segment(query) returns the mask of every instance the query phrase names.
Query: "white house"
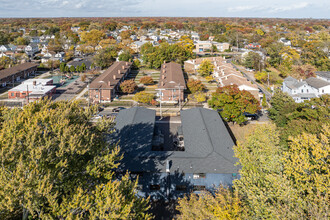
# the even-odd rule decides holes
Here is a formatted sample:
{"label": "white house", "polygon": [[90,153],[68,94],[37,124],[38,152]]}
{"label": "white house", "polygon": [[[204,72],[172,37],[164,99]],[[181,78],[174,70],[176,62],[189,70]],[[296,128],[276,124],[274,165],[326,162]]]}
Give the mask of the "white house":
{"label": "white house", "polygon": [[291,46],[291,41],[286,39],[287,38],[280,38],[278,42],[282,43],[286,46]]}
{"label": "white house", "polygon": [[300,103],[306,100],[311,100],[309,99],[319,97],[325,94],[330,94],[330,83],[326,81],[313,77],[311,77],[303,81],[304,80],[298,80],[290,76],[285,79],[284,80],[282,87],[282,91],[287,93],[296,101],[294,102]]}
{"label": "white house", "polygon": [[30,43],[29,45],[25,47],[25,51],[27,54],[28,55],[32,55],[39,51],[38,45],[36,44]]}

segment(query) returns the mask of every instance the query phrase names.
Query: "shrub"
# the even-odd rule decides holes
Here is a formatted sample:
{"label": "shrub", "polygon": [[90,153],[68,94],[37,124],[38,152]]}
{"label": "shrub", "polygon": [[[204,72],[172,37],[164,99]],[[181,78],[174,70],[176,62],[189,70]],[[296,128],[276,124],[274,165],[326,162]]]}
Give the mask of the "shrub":
{"label": "shrub", "polygon": [[150,93],[145,93],[147,92],[144,91],[136,93],[134,97],[133,96],[133,100],[141,103],[151,103],[154,98],[154,95]]}
{"label": "shrub", "polygon": [[147,76],[145,76],[140,79],[140,83],[145,84],[153,84],[154,82],[152,78],[153,77]]}
{"label": "shrub", "polygon": [[136,90],[137,86],[135,82],[133,81],[135,80],[126,80],[120,84],[120,88],[122,92],[126,93],[130,93],[128,94],[132,93]]}
{"label": "shrub", "polygon": [[193,93],[200,91],[203,91],[205,89],[205,85],[199,80],[190,79],[187,84],[188,88],[192,94]]}

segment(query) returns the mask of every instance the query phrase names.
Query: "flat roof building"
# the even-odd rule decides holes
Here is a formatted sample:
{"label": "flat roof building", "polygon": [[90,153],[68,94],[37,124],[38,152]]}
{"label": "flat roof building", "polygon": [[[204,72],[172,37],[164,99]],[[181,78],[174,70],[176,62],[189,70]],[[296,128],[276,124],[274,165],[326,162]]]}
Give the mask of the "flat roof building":
{"label": "flat roof building", "polygon": [[30,79],[23,82],[19,85],[13,88],[8,91],[8,98],[11,99],[29,99],[29,101],[32,101],[37,100],[41,98],[47,97],[51,97],[56,91],[56,86],[53,85],[53,80],[51,79]]}

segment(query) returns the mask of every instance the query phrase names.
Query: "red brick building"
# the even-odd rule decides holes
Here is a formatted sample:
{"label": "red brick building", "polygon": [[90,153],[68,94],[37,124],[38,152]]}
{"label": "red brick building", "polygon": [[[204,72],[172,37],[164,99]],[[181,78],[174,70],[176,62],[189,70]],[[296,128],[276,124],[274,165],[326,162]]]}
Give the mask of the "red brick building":
{"label": "red brick building", "polygon": [[54,95],[56,91],[56,86],[53,85],[53,80],[51,79],[30,79],[25,81],[21,84],[20,85],[13,88],[8,91],[8,98],[11,99],[28,99],[29,101],[33,101],[46,97],[50,97]]}
{"label": "red brick building", "polygon": [[163,102],[178,102],[179,100],[183,101],[184,99],[184,90],[186,89],[186,85],[181,65],[173,62],[169,62],[171,63],[163,64],[161,68],[160,78],[158,86],[159,93],[158,91],[159,100]]}
{"label": "red brick building", "polygon": [[0,86],[4,87],[8,84],[13,83],[17,81],[19,81],[23,78],[27,78],[30,75],[34,73],[37,69],[38,64],[32,63],[25,63],[9,68],[5,69],[0,71]]}
{"label": "red brick building", "polygon": [[94,80],[93,81],[89,86],[89,96],[91,103],[111,102],[112,99],[116,96],[116,92],[119,90],[119,86],[120,84],[127,76],[130,73],[132,64],[131,62],[119,61],[120,62],[116,62],[109,68],[103,73]]}

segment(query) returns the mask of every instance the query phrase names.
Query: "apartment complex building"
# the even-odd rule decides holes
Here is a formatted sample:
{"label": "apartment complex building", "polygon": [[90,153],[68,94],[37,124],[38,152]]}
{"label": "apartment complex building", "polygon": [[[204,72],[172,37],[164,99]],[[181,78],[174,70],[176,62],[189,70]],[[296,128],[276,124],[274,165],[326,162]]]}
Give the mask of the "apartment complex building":
{"label": "apartment complex building", "polygon": [[92,82],[89,86],[89,98],[92,103],[94,103],[111,102],[114,97],[115,97],[117,92],[118,92],[120,83],[127,77],[131,70],[132,64],[131,62],[119,61],[117,62],[116,62],[104,72],[94,80]]}
{"label": "apartment complex building", "polygon": [[19,81],[22,79],[26,78],[32,74],[37,70],[38,64],[28,62],[28,63],[19,64],[19,65],[9,68],[1,70],[0,71],[0,84],[3,88],[4,87],[9,84],[12,83]]}
{"label": "apartment complex building", "polygon": [[181,65],[173,62],[169,62],[171,63],[166,63],[162,64],[161,69],[160,77],[158,87],[159,92],[158,93],[159,100],[162,102],[177,102],[181,100],[182,102],[184,99],[184,90],[186,89],[186,85]]}

